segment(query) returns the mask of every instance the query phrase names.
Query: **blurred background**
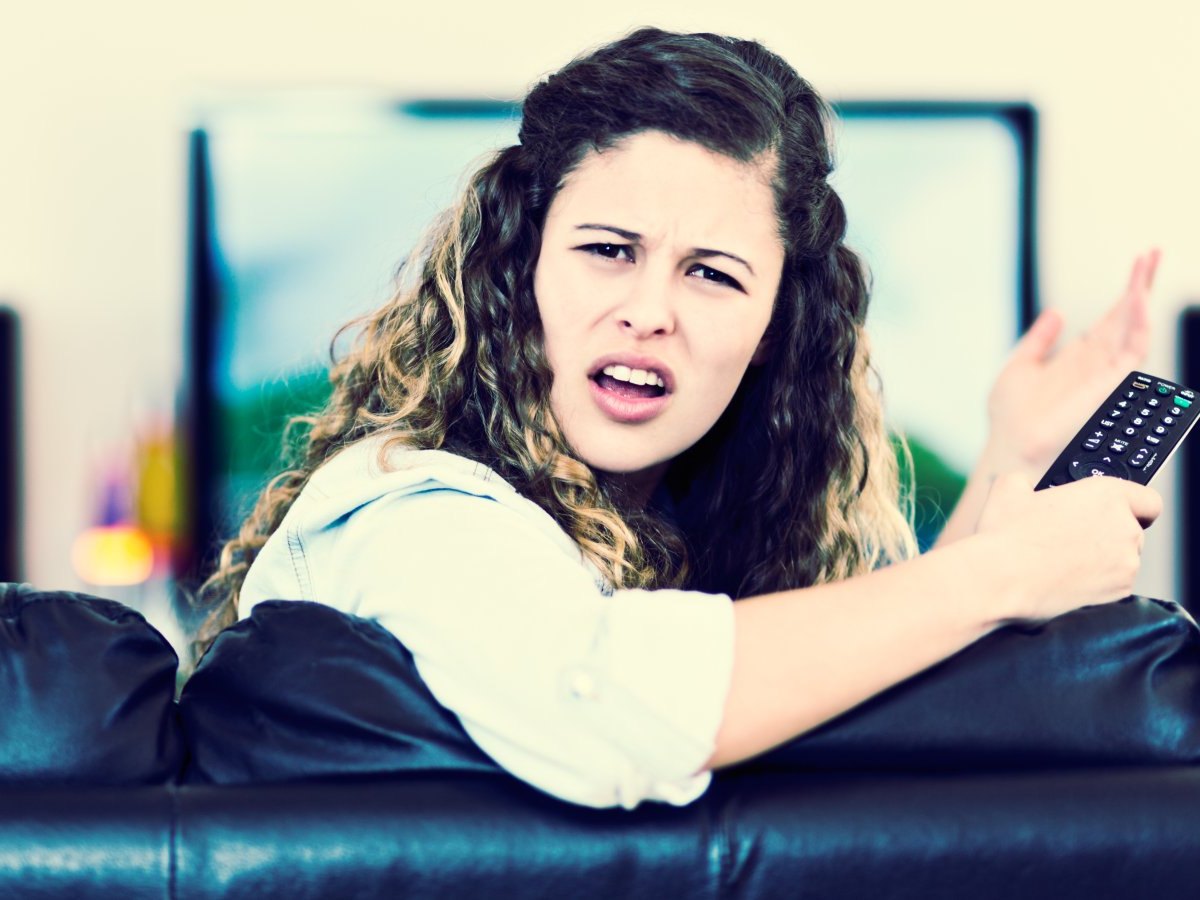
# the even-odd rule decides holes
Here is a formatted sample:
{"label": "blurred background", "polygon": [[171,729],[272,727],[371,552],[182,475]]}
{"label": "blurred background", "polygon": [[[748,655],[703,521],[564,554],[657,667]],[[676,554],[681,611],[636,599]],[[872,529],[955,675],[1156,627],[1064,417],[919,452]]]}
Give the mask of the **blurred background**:
{"label": "blurred background", "polygon": [[[181,421],[198,390],[219,391],[219,373],[196,370],[196,240],[221,230],[196,218],[200,208],[224,221],[225,276],[286,306],[286,281],[256,287],[253,255],[241,271],[229,235],[247,240],[316,211],[301,172],[291,184],[236,137],[248,128],[274,133],[301,131],[337,135],[375,127],[354,112],[415,100],[508,102],[580,52],[642,25],[723,32],[763,40],[835,103],[978,104],[1029,109],[1035,180],[1022,184],[1018,167],[984,179],[1014,203],[1029,189],[1029,300],[1064,311],[1070,334],[1082,329],[1116,299],[1135,254],[1153,245],[1164,249],[1153,305],[1154,343],[1146,370],[1180,379],[1179,318],[1189,302],[1200,301],[1200,176],[1196,171],[1200,135],[1200,8],[1189,2],[1054,4],[1017,0],[988,10],[956,2],[796,4],[688,2],[593,5],[540,2],[445,7],[348,0],[337,4],[208,2],[202,5],[116,0],[102,6],[55,2],[6,8],[0,21],[0,282],[0,367],[17,371],[19,427],[0,419],[16,513],[0,518],[1,580],[19,578],[41,587],[89,590],[156,610],[162,608],[180,562],[210,548],[215,534],[190,534],[193,522],[221,519],[189,493],[199,436]],[[987,384],[1022,314],[1016,270],[1004,272],[998,300],[964,282],[947,347],[992,342],[985,361],[935,366],[936,385]],[[315,282],[296,269],[294,290],[327,292],[332,322],[384,298],[394,266],[406,254],[411,207],[377,228],[352,282]],[[1176,461],[1154,483],[1168,497],[1167,511],[1149,535],[1138,591],[1154,597],[1180,598],[1185,557]],[[236,204],[198,206],[197,185],[237,185],[237,158],[264,172],[257,215],[222,219]],[[940,453],[951,463],[982,438],[983,399],[954,408],[948,424],[968,446]],[[292,346],[296,341],[268,317],[239,326],[245,346]],[[208,334],[210,358],[228,360],[236,328],[225,323]],[[867,247],[881,296],[887,287],[887,247]],[[312,251],[284,227],[270,247],[301,256]],[[435,203],[458,182],[438,173],[421,201]],[[947,249],[930,263],[960,259],[951,230],[928,236]],[[892,324],[921,330],[908,305],[892,307]],[[889,195],[859,183],[864,200],[887,213]],[[846,126],[846,177],[863,157]],[[1023,264],[1011,233],[998,254]],[[270,444],[270,425],[240,433]],[[321,320],[317,353],[331,336]],[[487,127],[512,127],[494,116]]]}

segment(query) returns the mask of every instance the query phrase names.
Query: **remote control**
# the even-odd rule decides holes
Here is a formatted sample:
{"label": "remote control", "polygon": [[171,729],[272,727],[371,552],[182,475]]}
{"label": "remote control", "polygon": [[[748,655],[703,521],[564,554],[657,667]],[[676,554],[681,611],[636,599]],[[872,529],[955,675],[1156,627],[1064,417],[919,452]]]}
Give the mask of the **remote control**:
{"label": "remote control", "polygon": [[1168,380],[1133,371],[1101,405],[1062,452],[1036,486],[1038,490],[1093,476],[1114,476],[1146,485],[1170,458],[1200,417],[1195,392]]}

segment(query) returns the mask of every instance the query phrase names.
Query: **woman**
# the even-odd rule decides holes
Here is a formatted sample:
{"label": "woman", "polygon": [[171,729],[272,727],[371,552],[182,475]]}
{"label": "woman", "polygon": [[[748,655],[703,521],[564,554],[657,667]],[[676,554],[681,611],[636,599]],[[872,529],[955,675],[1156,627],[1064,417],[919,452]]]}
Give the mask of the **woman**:
{"label": "woman", "polygon": [[534,88],[525,101],[519,142],[487,162],[409,262],[394,299],[363,322],[359,343],[333,370],[334,393],[324,412],[310,419],[300,462],[266,489],[205,590],[218,603],[200,644],[265,598],[313,599],[382,622],[413,652],[422,678],[496,762],[543,790],[582,804],[632,806],[647,798],[685,804],[705,790],[711,769],[745,759],[818,725],[1014,619],[1038,619],[1128,595],[1138,564],[1143,529],[1161,509],[1155,492],[1123,481],[1094,479],[1035,494],[1027,473],[992,479],[999,472],[1044,468],[1089,411],[1145,351],[1145,299],[1158,257],[1139,258],[1125,296],[1090,334],[1049,358],[1060,323],[1047,315],[1025,337],[992,394],[993,438],[936,550],[916,559],[863,332],[868,293],[861,264],[844,243],[845,211],[829,183],[828,110],[808,84],[780,59],[753,42],[644,29],[573,62]]}

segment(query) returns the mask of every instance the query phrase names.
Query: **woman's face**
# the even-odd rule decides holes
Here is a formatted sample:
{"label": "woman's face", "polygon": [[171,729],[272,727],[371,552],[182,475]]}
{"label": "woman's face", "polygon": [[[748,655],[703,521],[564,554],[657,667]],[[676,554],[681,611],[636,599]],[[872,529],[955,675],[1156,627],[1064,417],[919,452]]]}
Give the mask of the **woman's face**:
{"label": "woman's face", "polygon": [[644,497],[653,489],[669,461],[697,442],[715,423],[729,403],[750,364],[760,362],[766,351],[760,344],[771,316],[784,259],[769,182],[771,162],[743,163],[657,131],[634,134],[604,152],[588,154],[567,179],[548,210],[534,284],[550,364],[554,372],[551,405],[574,451],[595,470],[625,474]]}

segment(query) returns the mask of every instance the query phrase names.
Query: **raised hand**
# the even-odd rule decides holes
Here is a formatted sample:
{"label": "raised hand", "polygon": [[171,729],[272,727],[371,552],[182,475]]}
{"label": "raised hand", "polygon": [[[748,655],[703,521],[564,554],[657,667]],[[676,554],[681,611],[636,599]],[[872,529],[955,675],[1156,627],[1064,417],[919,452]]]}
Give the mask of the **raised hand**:
{"label": "raised hand", "polygon": [[993,386],[988,403],[990,430],[988,453],[1003,468],[1019,469],[1035,479],[1049,466],[1086,417],[1126,374],[1141,365],[1149,346],[1150,332],[1147,305],[1161,252],[1155,249],[1136,257],[1125,291],[1106,313],[1088,330],[1055,352],[1055,346],[1063,326],[1062,317],[1053,310],[1043,313],[1019,342]]}

